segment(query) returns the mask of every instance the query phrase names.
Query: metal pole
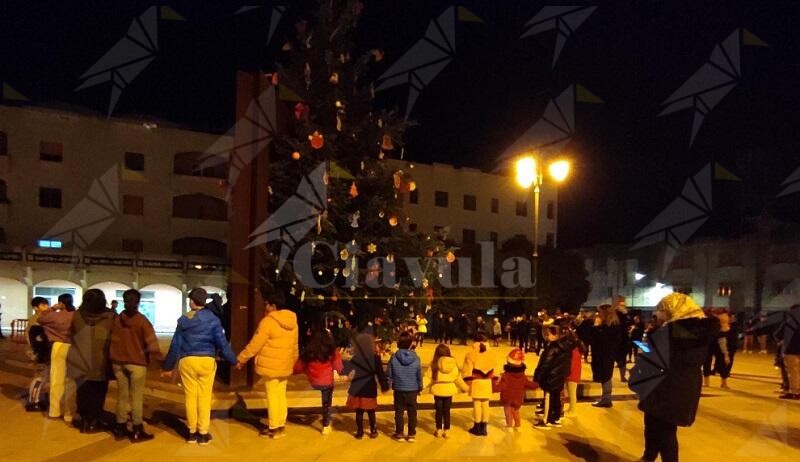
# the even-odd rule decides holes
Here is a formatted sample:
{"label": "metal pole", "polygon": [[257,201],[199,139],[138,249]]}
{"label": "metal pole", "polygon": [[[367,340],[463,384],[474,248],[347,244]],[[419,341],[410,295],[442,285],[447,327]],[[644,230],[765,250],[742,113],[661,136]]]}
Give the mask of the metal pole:
{"label": "metal pole", "polygon": [[536,309],[538,306],[538,259],[539,255],[538,251],[539,219],[539,209],[540,187],[541,178],[537,172],[533,190],[534,195],[533,214],[534,227],[533,240],[533,261],[534,283],[533,291],[534,301],[534,311],[537,312]]}

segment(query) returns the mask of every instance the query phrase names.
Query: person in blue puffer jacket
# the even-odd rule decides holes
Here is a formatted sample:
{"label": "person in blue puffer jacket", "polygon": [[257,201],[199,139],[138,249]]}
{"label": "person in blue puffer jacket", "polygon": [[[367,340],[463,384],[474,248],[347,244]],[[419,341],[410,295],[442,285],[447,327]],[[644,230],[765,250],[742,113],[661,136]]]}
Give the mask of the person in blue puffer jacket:
{"label": "person in blue puffer jacket", "polygon": [[203,308],[206,304],[207,292],[201,288],[195,288],[188,294],[191,311],[180,317],[167,355],[162,367],[162,376],[172,377],[174,368],[177,364],[185,394],[186,415],[189,432],[187,442],[203,445],[209,444],[211,437],[209,433],[212,392],[216,369],[216,355],[219,350],[223,357],[234,366],[239,363],[227,340],[219,318],[212,311]]}
{"label": "person in blue puffer jacket", "polygon": [[391,358],[389,362],[387,376],[394,392],[395,430],[394,439],[399,440],[403,439],[404,417],[404,411],[408,413],[408,432],[407,441],[414,442],[416,433],[417,413],[417,397],[422,389],[422,375],[420,359],[416,353],[410,349],[413,342],[412,335],[404,331],[399,337],[397,344],[398,350]]}

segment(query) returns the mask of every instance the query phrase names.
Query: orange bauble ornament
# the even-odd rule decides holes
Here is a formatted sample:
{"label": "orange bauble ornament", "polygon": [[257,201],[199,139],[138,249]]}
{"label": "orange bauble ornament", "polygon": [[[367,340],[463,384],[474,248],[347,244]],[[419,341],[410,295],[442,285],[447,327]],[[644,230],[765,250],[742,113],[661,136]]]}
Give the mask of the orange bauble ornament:
{"label": "orange bauble ornament", "polygon": [[324,138],[322,134],[315,130],[312,134],[308,136],[310,144],[313,149],[321,149],[324,145]]}
{"label": "orange bauble ornament", "polygon": [[296,160],[300,160],[301,156],[300,152],[298,151],[294,151],[292,154],[292,159],[298,161]]}
{"label": "orange bauble ornament", "polygon": [[391,136],[387,134],[384,134],[382,138],[381,149],[386,151],[393,150],[394,148],[393,141]]}
{"label": "orange bauble ornament", "polygon": [[393,215],[389,217],[388,221],[391,227],[397,226],[398,222],[398,220],[397,216]]}
{"label": "orange bauble ornament", "polygon": [[456,257],[453,252],[448,252],[446,256],[446,261],[449,263],[453,263],[456,259]]}

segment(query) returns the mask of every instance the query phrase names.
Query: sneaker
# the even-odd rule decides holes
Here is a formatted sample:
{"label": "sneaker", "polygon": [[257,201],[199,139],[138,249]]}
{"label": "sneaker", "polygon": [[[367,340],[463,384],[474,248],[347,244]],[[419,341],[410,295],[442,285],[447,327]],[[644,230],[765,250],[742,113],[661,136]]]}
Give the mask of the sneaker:
{"label": "sneaker", "polygon": [[331,426],[329,425],[325,426],[322,427],[321,434],[324,435],[329,435],[331,432]]}
{"label": "sneaker", "polygon": [[435,438],[439,438],[440,437],[440,433],[438,429],[436,430],[435,430],[433,434]]}
{"label": "sneaker", "polygon": [[544,414],[544,410],[542,409],[537,408],[535,411],[535,415],[538,416],[543,416]]}
{"label": "sneaker", "polygon": [[560,420],[559,420],[555,422],[548,423],[551,427],[558,428],[562,428],[563,426]]}
{"label": "sneaker", "polygon": [[187,437],[186,442],[189,444],[194,444],[198,443],[199,439],[198,437],[198,433],[194,432],[193,432]]}
{"label": "sneaker", "polygon": [[613,403],[609,402],[598,401],[593,403],[592,404],[593,407],[602,408],[611,408]]}
{"label": "sneaker", "polygon": [[206,433],[207,434],[197,434],[197,441],[200,446],[205,446],[211,443],[212,438],[210,434]]}
{"label": "sneaker", "polygon": [[374,439],[378,438],[379,434],[377,430],[378,429],[372,429],[369,434],[369,437],[370,439]]}
{"label": "sneaker", "polygon": [[541,430],[548,431],[552,429],[551,425],[541,421],[534,424],[534,428]]}
{"label": "sneaker", "polygon": [[410,443],[414,443],[416,440],[415,435],[409,435],[406,439],[407,442]]}
{"label": "sneaker", "polygon": [[359,440],[363,439],[364,434],[363,431],[357,431],[354,435],[355,438]]}
{"label": "sneaker", "polygon": [[393,439],[397,441],[401,441],[405,439],[404,435],[399,433],[394,433],[392,436]]}
{"label": "sneaker", "polygon": [[441,435],[443,439],[447,439],[448,437],[448,435],[446,431],[442,431]]}
{"label": "sneaker", "polygon": [[785,393],[779,397],[779,399],[788,400],[800,400],[800,394]]}
{"label": "sneaker", "polygon": [[278,439],[286,436],[286,434],[284,430],[284,427],[278,427],[272,431],[270,435],[272,439]]}
{"label": "sneaker", "polygon": [[271,437],[272,431],[272,430],[271,430],[267,428],[260,430],[259,435],[260,437],[265,438]]}

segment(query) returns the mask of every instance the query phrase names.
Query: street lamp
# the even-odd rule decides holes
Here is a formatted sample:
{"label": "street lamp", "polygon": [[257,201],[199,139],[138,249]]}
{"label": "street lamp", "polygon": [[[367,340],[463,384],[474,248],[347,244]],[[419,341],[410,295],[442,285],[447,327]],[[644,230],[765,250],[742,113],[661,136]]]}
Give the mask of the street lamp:
{"label": "street lamp", "polygon": [[[534,296],[535,304],[538,299],[538,245],[539,223],[539,206],[540,188],[543,181],[543,175],[542,171],[539,167],[541,163],[535,156],[531,155],[521,157],[515,163],[516,179],[519,185],[526,189],[531,188],[533,196],[533,248]],[[552,179],[557,183],[563,182],[569,174],[570,170],[570,163],[565,160],[556,160],[548,164],[547,169]]]}

